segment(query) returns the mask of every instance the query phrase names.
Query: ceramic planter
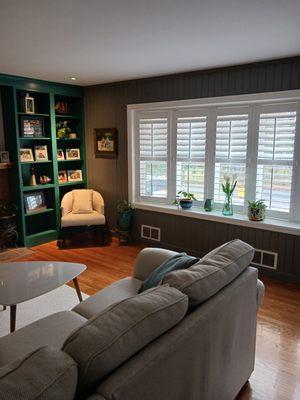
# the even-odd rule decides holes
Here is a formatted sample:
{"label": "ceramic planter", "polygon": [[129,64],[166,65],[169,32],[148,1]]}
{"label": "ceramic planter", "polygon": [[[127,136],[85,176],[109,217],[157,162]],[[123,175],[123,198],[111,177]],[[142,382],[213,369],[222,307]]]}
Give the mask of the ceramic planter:
{"label": "ceramic planter", "polygon": [[191,208],[193,204],[193,200],[189,199],[180,199],[179,202],[182,209],[189,209]]}
{"label": "ceramic planter", "polygon": [[117,217],[117,221],[118,225],[121,230],[125,231],[129,230],[131,224],[132,216],[132,210],[130,210],[120,213],[118,213]]}
{"label": "ceramic planter", "polygon": [[265,218],[266,211],[265,208],[253,208],[248,206],[248,217],[250,221],[263,221]]}

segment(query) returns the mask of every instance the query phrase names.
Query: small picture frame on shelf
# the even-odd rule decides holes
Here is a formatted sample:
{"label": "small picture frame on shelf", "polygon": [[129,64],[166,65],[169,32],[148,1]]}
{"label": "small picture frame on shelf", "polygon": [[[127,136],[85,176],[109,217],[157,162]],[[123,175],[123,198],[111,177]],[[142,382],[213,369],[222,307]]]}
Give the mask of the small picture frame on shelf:
{"label": "small picture frame on shelf", "polygon": [[21,148],[20,151],[20,161],[23,162],[34,162],[34,160],[33,153],[31,148]]}
{"label": "small picture frame on shelf", "polygon": [[0,162],[3,163],[9,163],[10,161],[9,152],[7,151],[0,151]]}
{"label": "small picture frame on shelf", "polygon": [[80,149],[76,148],[77,149],[66,149],[66,159],[69,160],[76,160],[80,159]]}
{"label": "small picture frame on shelf", "polygon": [[27,93],[25,97],[25,113],[28,114],[34,114],[35,112],[34,98]]}
{"label": "small picture frame on shelf", "polygon": [[64,151],[61,149],[57,149],[57,160],[65,160],[65,158]]}
{"label": "small picture frame on shelf", "polygon": [[68,182],[67,171],[65,170],[62,170],[58,171],[58,180],[59,184],[65,183]]}
{"label": "small picture frame on shelf", "polygon": [[31,137],[33,138],[44,137],[44,121],[43,117],[33,117],[21,116],[21,121],[20,119],[21,127],[21,133],[22,137]]}
{"label": "small picture frame on shelf", "polygon": [[37,145],[34,147],[35,159],[37,161],[48,161],[48,153],[47,146],[45,145]]}
{"label": "small picture frame on shelf", "polygon": [[98,127],[95,131],[95,158],[117,158],[118,142],[118,134],[117,129],[113,128],[98,129]]}
{"label": "small picture frame on shelf", "polygon": [[47,209],[44,192],[40,191],[36,191],[38,192],[27,193],[29,194],[24,194],[25,209],[27,214],[32,212],[41,211]]}
{"label": "small picture frame on shelf", "polygon": [[83,180],[82,177],[82,170],[68,170],[67,173],[68,178],[68,182],[79,182]]}

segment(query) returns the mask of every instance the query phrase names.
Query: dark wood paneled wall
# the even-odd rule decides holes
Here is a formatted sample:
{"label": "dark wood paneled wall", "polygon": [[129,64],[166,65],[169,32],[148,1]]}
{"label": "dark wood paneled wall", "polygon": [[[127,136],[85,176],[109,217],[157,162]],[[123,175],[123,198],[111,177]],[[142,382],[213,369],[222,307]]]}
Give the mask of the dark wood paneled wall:
{"label": "dark wood paneled wall", "polygon": [[[127,112],[126,108],[127,104],[186,99],[255,93],[299,89],[300,85],[300,57],[244,65],[226,68],[210,70],[116,83],[86,87],[85,92],[87,163],[89,181],[89,186],[99,191],[103,194],[106,204],[106,212],[111,226],[115,225],[115,209],[117,200],[122,197],[127,197],[128,176],[127,171]],[[94,154],[94,141],[93,128],[117,127],[119,134],[119,154],[117,159],[95,159]],[[252,235],[256,231],[229,225],[222,224],[222,235],[208,235],[207,241],[214,241],[207,247],[212,247],[232,236],[233,232],[245,235]],[[184,230],[180,229],[188,238],[195,232],[199,232],[197,227],[203,225],[199,220],[187,219]],[[165,244],[172,245],[181,242],[181,248],[188,248],[189,239],[184,239],[172,230]],[[159,214],[150,213],[154,219],[159,218],[161,225],[170,220],[176,221],[175,217]],[[257,236],[263,235],[265,241],[275,240],[273,234],[260,231]],[[142,221],[144,215],[147,220],[149,213],[138,211],[138,221]],[[212,230],[216,229],[220,224],[204,223],[204,226],[214,225],[217,227],[208,229]],[[290,237],[284,234],[284,238]],[[223,233],[227,230],[227,234]]]}

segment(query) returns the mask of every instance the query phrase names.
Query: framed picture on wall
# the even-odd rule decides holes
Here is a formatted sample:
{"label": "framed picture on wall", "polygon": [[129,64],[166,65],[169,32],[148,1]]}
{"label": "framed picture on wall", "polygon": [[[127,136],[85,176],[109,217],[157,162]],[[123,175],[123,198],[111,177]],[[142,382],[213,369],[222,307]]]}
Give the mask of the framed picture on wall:
{"label": "framed picture on wall", "polygon": [[118,149],[118,134],[117,129],[113,128],[107,128],[103,129],[97,128],[95,131],[95,158],[116,158]]}
{"label": "framed picture on wall", "polygon": [[0,151],[0,162],[3,163],[9,163],[10,161],[9,152],[7,151]]}

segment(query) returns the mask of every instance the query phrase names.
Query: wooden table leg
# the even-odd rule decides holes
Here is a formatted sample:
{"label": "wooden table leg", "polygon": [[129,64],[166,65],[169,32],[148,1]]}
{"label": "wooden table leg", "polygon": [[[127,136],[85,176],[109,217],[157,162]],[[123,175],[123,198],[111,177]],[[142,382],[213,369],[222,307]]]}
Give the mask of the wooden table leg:
{"label": "wooden table leg", "polygon": [[10,308],[10,332],[14,332],[16,327],[16,312],[17,306],[15,305],[11,305]]}
{"label": "wooden table leg", "polygon": [[78,280],[76,276],[73,280],[74,285],[78,296],[80,302],[84,301],[83,300],[82,295],[80,290]]}

